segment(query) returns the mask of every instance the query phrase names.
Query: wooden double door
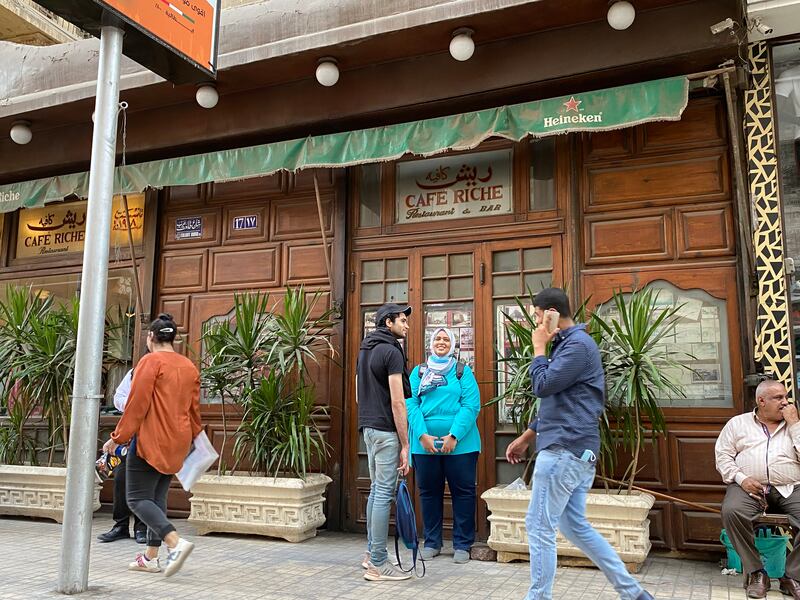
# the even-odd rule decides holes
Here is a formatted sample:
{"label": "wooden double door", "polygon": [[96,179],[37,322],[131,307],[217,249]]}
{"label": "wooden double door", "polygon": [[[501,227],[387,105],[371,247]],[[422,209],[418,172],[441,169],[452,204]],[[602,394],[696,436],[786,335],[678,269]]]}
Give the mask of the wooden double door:
{"label": "wooden double door", "polygon": [[[384,301],[411,305],[410,330],[405,344],[409,369],[425,361],[430,333],[435,326],[444,325],[454,331],[460,359],[471,366],[479,383],[482,407],[477,422],[482,437],[482,448],[476,473],[478,494],[499,483],[509,483],[521,474],[521,467],[508,464],[504,459],[505,448],[517,433],[503,405],[486,405],[496,396],[503,379],[502,367],[498,371],[498,352],[504,351],[503,319],[521,317],[520,308],[514,298],[562,282],[560,235],[474,243],[359,252],[351,255],[351,283],[347,340],[347,381],[345,453],[345,526],[351,530],[363,530],[366,522],[366,507],[370,484],[366,451],[358,426],[354,389],[355,360],[363,336],[374,328],[374,312]],[[478,537],[485,539],[488,535],[485,504],[478,501],[476,518]],[[452,523],[449,495],[446,491],[444,520],[445,536],[449,536]],[[419,499],[415,491],[417,514],[421,514]],[[408,480],[415,490],[413,469]]]}

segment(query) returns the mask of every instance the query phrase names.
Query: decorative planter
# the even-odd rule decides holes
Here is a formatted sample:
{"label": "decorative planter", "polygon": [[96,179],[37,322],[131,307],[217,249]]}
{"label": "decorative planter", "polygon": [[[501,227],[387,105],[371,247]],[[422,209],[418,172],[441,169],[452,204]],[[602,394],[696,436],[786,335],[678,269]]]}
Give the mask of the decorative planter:
{"label": "decorative planter", "polygon": [[[622,560],[632,572],[638,571],[650,551],[649,524],[648,514],[656,499],[651,495],[638,492],[615,494],[610,494],[602,490],[592,490],[587,497],[586,516],[595,529],[609,541]],[[525,518],[530,500],[530,490],[507,490],[499,486],[483,492],[481,497],[485,500],[490,511],[490,535],[487,544],[498,552],[498,561],[529,560],[528,540],[525,525]],[[588,560],[583,553],[570,543],[559,533],[557,537],[557,552],[559,556]]]}
{"label": "decorative planter", "polygon": [[325,489],[332,480],[324,474],[308,474],[305,480],[297,478],[204,475],[192,488],[190,523],[196,526],[200,535],[212,532],[224,532],[262,535],[282,538],[291,542],[299,542],[315,536],[317,528],[325,523],[323,507]]}
{"label": "decorative planter", "polygon": [[[53,519],[59,523],[63,521],[64,498],[66,487],[66,467],[51,467],[0,465],[0,515],[17,515]],[[100,509],[100,484],[95,481],[93,511]]]}

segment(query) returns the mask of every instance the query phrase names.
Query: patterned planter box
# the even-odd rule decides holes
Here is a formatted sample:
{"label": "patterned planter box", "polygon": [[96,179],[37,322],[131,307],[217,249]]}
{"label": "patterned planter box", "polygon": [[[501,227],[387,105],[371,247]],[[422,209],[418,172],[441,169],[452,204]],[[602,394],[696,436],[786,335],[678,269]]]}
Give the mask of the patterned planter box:
{"label": "patterned planter box", "polygon": [[221,532],[251,534],[282,538],[291,542],[299,542],[315,536],[317,528],[326,523],[323,508],[325,489],[332,480],[324,474],[309,474],[305,480],[297,478],[204,475],[192,488],[190,523],[196,526],[200,535],[212,532]]}
{"label": "patterned planter box", "polygon": [[[651,495],[638,492],[617,494],[610,494],[602,490],[593,490],[588,494],[586,512],[587,518],[597,531],[609,541],[629,570],[637,572],[650,550],[648,514],[656,499]],[[498,552],[498,561],[529,560],[528,540],[525,525],[525,518],[531,494],[530,490],[507,490],[500,486],[488,490],[481,495],[491,512],[488,545]],[[569,542],[559,533],[557,539],[557,552],[559,556],[588,561],[583,553]],[[565,561],[575,564],[572,560]]]}
{"label": "patterned planter box", "polygon": [[[63,521],[64,500],[66,485],[66,467],[51,467],[0,465],[0,515],[17,515],[53,519],[59,523]],[[95,481],[93,511],[100,509],[100,484]]]}

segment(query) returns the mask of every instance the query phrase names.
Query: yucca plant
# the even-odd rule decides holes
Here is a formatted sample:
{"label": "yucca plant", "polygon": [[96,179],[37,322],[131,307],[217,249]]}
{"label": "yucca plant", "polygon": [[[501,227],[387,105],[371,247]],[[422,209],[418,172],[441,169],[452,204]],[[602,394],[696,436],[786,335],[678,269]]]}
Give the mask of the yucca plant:
{"label": "yucca plant", "polygon": [[642,443],[648,435],[652,441],[667,431],[661,402],[686,397],[682,387],[669,373],[689,368],[668,351],[663,343],[663,338],[674,333],[681,305],[664,308],[658,301],[658,291],[650,287],[630,292],[615,291],[610,302],[611,312],[594,312],[592,320],[593,326],[601,335],[600,347],[606,376],[607,396],[605,418],[611,425],[604,440],[604,456],[612,455],[615,442],[631,453],[632,459],[625,472],[623,479],[631,490],[637,475]]}

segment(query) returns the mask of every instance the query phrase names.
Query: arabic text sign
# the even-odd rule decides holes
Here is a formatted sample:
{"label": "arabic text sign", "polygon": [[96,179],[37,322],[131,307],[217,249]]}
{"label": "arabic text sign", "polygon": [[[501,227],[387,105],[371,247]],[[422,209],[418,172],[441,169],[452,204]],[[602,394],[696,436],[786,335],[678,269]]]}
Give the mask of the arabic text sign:
{"label": "arabic text sign", "polygon": [[[20,258],[77,252],[83,251],[86,231],[86,201],[57,205],[49,205],[43,208],[25,209],[20,212],[17,239],[16,257]],[[128,247],[128,221],[121,196],[114,196],[112,207],[112,220],[110,242],[111,247]],[[130,226],[134,244],[141,244],[144,230],[144,194],[128,195],[128,205],[130,216]]]}
{"label": "arabic text sign", "polygon": [[218,6],[217,0],[103,0],[99,3],[109,6],[156,38],[168,45],[187,57],[202,68],[213,73],[216,69],[216,25]]}
{"label": "arabic text sign", "polygon": [[178,240],[199,238],[202,237],[202,217],[197,216],[195,217],[189,217],[177,218],[175,222],[175,239]]}
{"label": "arabic text sign", "polygon": [[507,149],[414,161],[400,162],[397,166],[396,195],[396,218],[398,223],[422,222],[449,219],[479,217],[512,213],[512,149]]}

